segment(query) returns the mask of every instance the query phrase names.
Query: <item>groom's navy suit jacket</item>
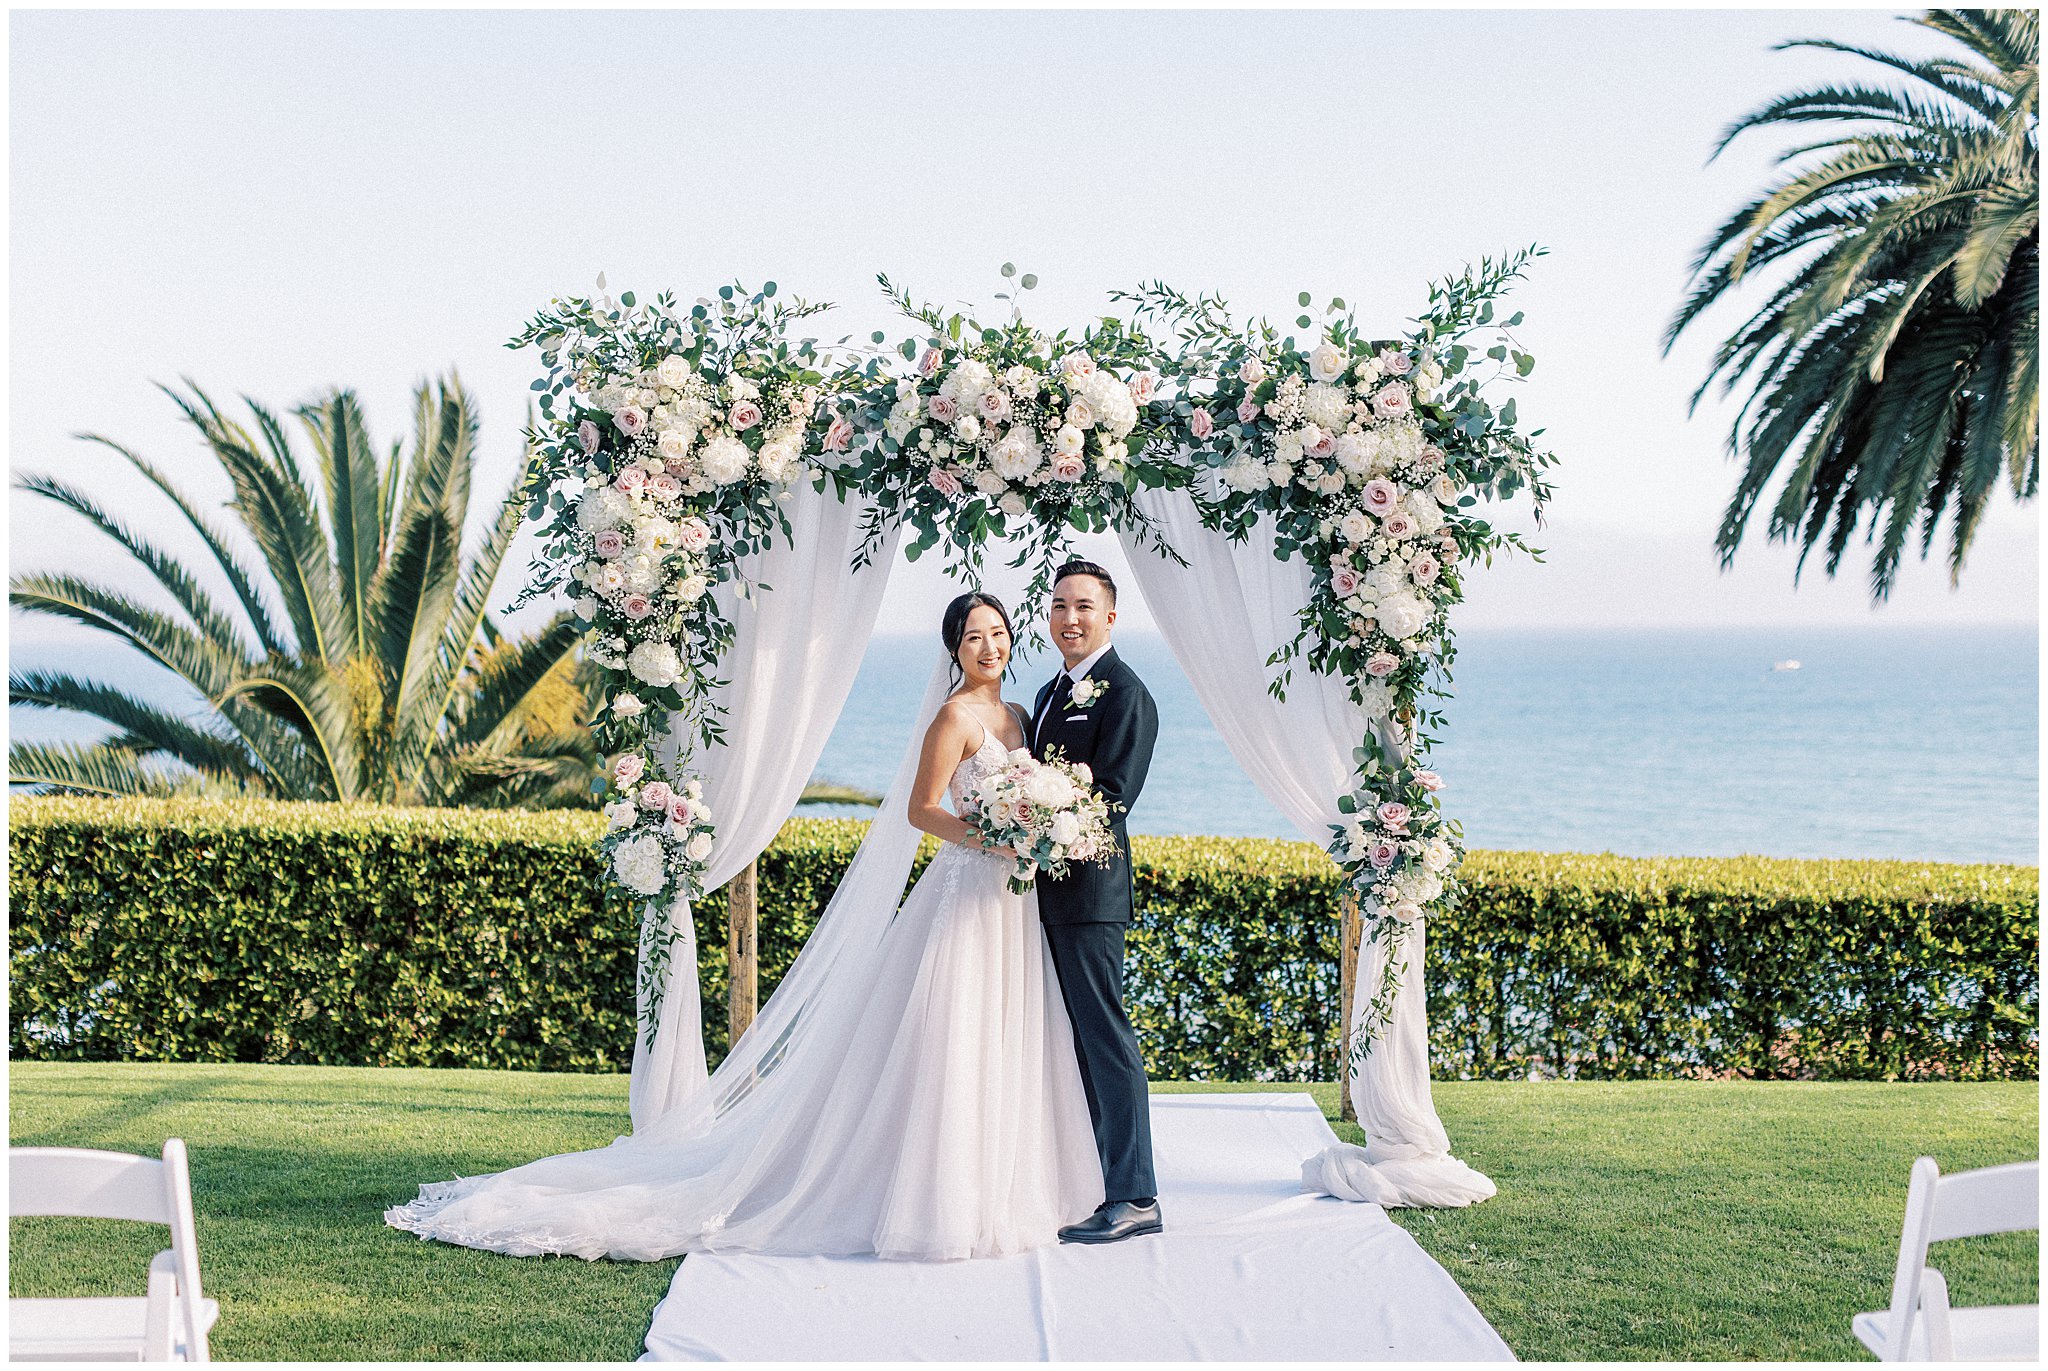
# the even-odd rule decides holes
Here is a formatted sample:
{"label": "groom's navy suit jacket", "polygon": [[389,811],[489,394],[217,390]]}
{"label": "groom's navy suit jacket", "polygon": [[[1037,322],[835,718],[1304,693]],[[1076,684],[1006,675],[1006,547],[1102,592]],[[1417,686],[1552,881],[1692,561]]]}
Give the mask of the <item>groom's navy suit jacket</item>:
{"label": "groom's navy suit jacket", "polygon": [[[1074,705],[1064,675],[1041,689],[1034,700],[1032,719],[1046,715],[1032,742],[1032,751],[1042,759],[1054,748],[1068,761],[1088,764],[1097,788],[1113,807],[1111,819],[1118,854],[1106,865],[1072,862],[1068,876],[1055,881],[1041,876],[1036,885],[1041,919],[1047,924],[1128,923],[1134,916],[1133,882],[1126,817],[1143,787],[1157,734],[1157,708],[1140,679],[1111,648],[1098,660],[1085,679],[1102,682],[1107,688],[1088,707]],[[1048,705],[1048,695],[1056,685],[1061,694]]]}

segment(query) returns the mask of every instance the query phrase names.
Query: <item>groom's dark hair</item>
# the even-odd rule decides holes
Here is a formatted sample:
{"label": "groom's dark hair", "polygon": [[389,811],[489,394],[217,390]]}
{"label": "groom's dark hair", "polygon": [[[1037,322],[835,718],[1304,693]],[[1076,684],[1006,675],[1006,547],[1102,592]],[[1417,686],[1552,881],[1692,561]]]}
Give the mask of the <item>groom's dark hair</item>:
{"label": "groom's dark hair", "polygon": [[1115,583],[1105,568],[1091,561],[1076,559],[1066,563],[1059,568],[1054,579],[1055,588],[1061,580],[1074,575],[1083,575],[1095,578],[1102,584],[1107,593],[1110,607],[1114,608],[1118,598]]}

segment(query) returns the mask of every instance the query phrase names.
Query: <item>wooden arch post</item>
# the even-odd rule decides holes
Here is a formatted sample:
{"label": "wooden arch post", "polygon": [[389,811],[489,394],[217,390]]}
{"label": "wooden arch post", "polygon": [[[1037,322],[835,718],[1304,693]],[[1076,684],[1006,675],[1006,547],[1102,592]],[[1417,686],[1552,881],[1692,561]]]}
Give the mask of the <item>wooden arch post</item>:
{"label": "wooden arch post", "polygon": [[750,862],[728,887],[728,1011],[729,1025],[728,1052],[736,1045],[756,1016],[758,996],[758,862]]}

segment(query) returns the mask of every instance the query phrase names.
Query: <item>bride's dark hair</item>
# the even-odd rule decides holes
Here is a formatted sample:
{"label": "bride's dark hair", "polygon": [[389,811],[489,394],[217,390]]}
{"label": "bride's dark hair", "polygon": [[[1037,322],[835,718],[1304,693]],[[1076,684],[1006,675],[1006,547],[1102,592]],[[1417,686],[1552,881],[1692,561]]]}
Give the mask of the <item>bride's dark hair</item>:
{"label": "bride's dark hair", "polygon": [[960,665],[957,654],[965,633],[969,616],[974,608],[984,606],[994,609],[1002,620],[1005,630],[1014,641],[1014,632],[1006,608],[1000,600],[991,594],[977,590],[962,594],[949,603],[942,618],[942,640],[951,660],[952,679],[951,688],[957,688],[964,679],[964,671]]}

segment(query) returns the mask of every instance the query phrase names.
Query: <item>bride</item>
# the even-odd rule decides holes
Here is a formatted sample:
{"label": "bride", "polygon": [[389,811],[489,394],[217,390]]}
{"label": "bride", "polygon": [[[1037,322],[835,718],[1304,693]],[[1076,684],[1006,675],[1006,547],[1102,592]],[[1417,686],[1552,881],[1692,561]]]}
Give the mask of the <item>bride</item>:
{"label": "bride", "polygon": [[[1060,1227],[1087,1217],[1103,1199],[1102,1178],[1073,1039],[1032,894],[1008,891],[1012,852],[982,850],[974,829],[939,803],[950,796],[956,809],[976,776],[1025,744],[1026,716],[999,693],[1013,642],[1007,612],[996,598],[976,591],[954,599],[941,622],[947,657],[938,664],[919,713],[921,734],[811,939],[757,1020],[695,1099],[608,1147],[539,1160],[501,1173],[423,1185],[415,1201],[386,1211],[386,1222],[426,1238],[517,1255],[556,1253],[647,1261],[689,1252],[853,1254],[931,1261],[1001,1255],[1052,1241]],[[942,839],[940,851],[898,908],[920,829]]]}

